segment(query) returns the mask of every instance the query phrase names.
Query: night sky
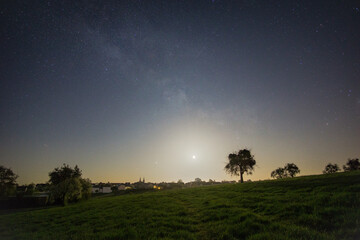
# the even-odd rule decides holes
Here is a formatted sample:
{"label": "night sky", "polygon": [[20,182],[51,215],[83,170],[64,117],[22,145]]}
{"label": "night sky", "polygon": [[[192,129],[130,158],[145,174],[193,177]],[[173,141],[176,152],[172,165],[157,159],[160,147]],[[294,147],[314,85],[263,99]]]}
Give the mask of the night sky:
{"label": "night sky", "polygon": [[152,182],[203,179],[238,179],[225,174],[224,168],[228,153],[247,147],[255,156],[257,166],[251,180],[268,179],[271,171],[290,162],[296,163],[301,170],[301,175],[320,174],[327,163],[338,163],[341,167],[348,158],[360,157],[360,1],[290,1],[258,1],[252,0],[232,1],[17,1],[6,0],[0,2],[0,164],[13,169],[19,176],[18,183],[46,182],[50,171],[63,163],[78,164],[84,175],[94,182],[112,182],[137,181],[141,176]]}

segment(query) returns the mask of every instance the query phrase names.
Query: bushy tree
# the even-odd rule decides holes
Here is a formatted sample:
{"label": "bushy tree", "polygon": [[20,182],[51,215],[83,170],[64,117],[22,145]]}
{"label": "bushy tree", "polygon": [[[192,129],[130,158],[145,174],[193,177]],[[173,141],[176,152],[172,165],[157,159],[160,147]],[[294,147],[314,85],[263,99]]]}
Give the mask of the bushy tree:
{"label": "bushy tree", "polygon": [[337,164],[333,164],[329,163],[325,166],[325,168],[323,172],[325,174],[329,174],[334,173],[340,171],[340,169],[338,165]]}
{"label": "bushy tree", "polygon": [[49,173],[50,181],[49,179],[50,184],[56,185],[70,178],[80,178],[82,174],[81,170],[77,167],[77,164],[73,170],[69,165],[65,164],[62,165],[64,166],[55,168],[52,172]]}
{"label": "bushy tree", "polygon": [[300,169],[293,163],[288,163],[284,168],[287,176],[293,177],[297,175],[299,172],[300,174]]}
{"label": "bushy tree", "polygon": [[271,172],[271,177],[274,178],[280,179],[283,178],[287,177],[286,173],[284,168],[280,168],[279,166],[279,168]]}
{"label": "bushy tree", "polygon": [[7,168],[3,166],[0,166],[0,196],[8,196],[15,193],[16,187],[16,179],[19,177],[9,168]]}
{"label": "bushy tree", "polygon": [[229,162],[226,164],[225,169],[226,172],[231,174],[232,175],[240,176],[240,180],[242,184],[243,182],[243,175],[244,173],[251,174],[254,169],[256,162],[253,155],[252,156],[250,150],[246,149],[242,149],[237,152],[229,154],[228,157]]}
{"label": "bushy tree", "polygon": [[292,177],[296,176],[296,174],[300,173],[300,169],[293,163],[289,163],[285,165],[284,168],[279,168],[271,172],[271,177],[273,178],[277,178],[277,179],[281,178]]}
{"label": "bushy tree", "polygon": [[111,187],[111,189],[112,193],[116,193],[120,191],[119,190],[117,186],[115,185]]}
{"label": "bushy tree", "polygon": [[195,182],[197,183],[201,183],[203,181],[199,178],[195,178]]}
{"label": "bushy tree", "polygon": [[91,185],[90,180],[81,178],[82,173],[80,169],[76,165],[73,170],[69,165],[63,164],[63,166],[56,168],[51,172],[49,174],[50,179],[49,182],[51,185],[51,190],[52,196],[56,202],[61,203],[65,205],[69,202],[75,202],[81,199],[88,199],[91,195]]}
{"label": "bushy tree", "polygon": [[87,179],[79,178],[82,188],[82,199],[86,199],[86,200],[90,198],[92,193],[92,185],[90,179]]}
{"label": "bushy tree", "polygon": [[359,159],[355,158],[357,159],[353,158],[355,159],[348,159],[347,163],[343,167],[344,171],[351,171],[360,170],[360,164]]}
{"label": "bushy tree", "polygon": [[70,202],[75,202],[81,199],[82,197],[82,187],[79,178],[69,178],[62,181],[56,185],[52,186],[51,191],[56,202],[60,202],[64,205],[66,205]]}

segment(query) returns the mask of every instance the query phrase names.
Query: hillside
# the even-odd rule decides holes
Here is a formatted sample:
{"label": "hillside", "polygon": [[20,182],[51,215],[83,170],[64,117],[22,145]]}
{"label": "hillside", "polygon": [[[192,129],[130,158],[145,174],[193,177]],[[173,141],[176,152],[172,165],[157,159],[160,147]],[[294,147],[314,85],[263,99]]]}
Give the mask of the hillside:
{"label": "hillside", "polygon": [[0,214],[0,239],[320,239],[360,239],[360,172],[349,172],[326,175],[300,177],[291,179],[267,181],[239,184],[231,184],[196,188],[97,198],[84,202],[64,207],[54,207],[46,209]]}

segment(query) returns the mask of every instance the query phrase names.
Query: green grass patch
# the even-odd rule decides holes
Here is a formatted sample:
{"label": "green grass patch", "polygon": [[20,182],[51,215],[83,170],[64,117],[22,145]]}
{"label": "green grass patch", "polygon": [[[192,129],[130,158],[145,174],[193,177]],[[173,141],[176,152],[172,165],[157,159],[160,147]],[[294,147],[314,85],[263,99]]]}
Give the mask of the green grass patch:
{"label": "green grass patch", "polygon": [[7,211],[0,214],[0,239],[250,239],[254,240],[265,239],[360,239],[360,172],[349,172],[326,175],[300,177],[292,179],[286,179],[238,184],[230,184],[178,190],[173,190],[116,196],[94,198],[88,201],[63,207],[54,207],[43,209],[26,210],[13,212]]}

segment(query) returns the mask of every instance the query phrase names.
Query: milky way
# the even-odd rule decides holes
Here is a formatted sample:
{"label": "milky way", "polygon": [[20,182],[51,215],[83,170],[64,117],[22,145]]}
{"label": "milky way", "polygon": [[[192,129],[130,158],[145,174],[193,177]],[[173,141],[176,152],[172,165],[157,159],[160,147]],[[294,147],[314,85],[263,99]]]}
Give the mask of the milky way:
{"label": "milky way", "polygon": [[49,171],[64,162],[81,167],[85,175],[95,181],[136,181],[140,176],[153,181],[191,180],[196,177],[221,180],[228,177],[222,169],[228,153],[246,147],[251,149],[258,163],[253,179],[267,179],[272,170],[289,162],[296,162],[304,174],[320,173],[328,162],[343,164],[347,158],[359,157],[360,129],[360,3],[356,1],[214,1],[80,1],[76,3],[57,1],[2,1],[0,14],[1,30],[0,58],[1,84],[0,155],[1,163],[18,173],[20,182],[45,182]]}

